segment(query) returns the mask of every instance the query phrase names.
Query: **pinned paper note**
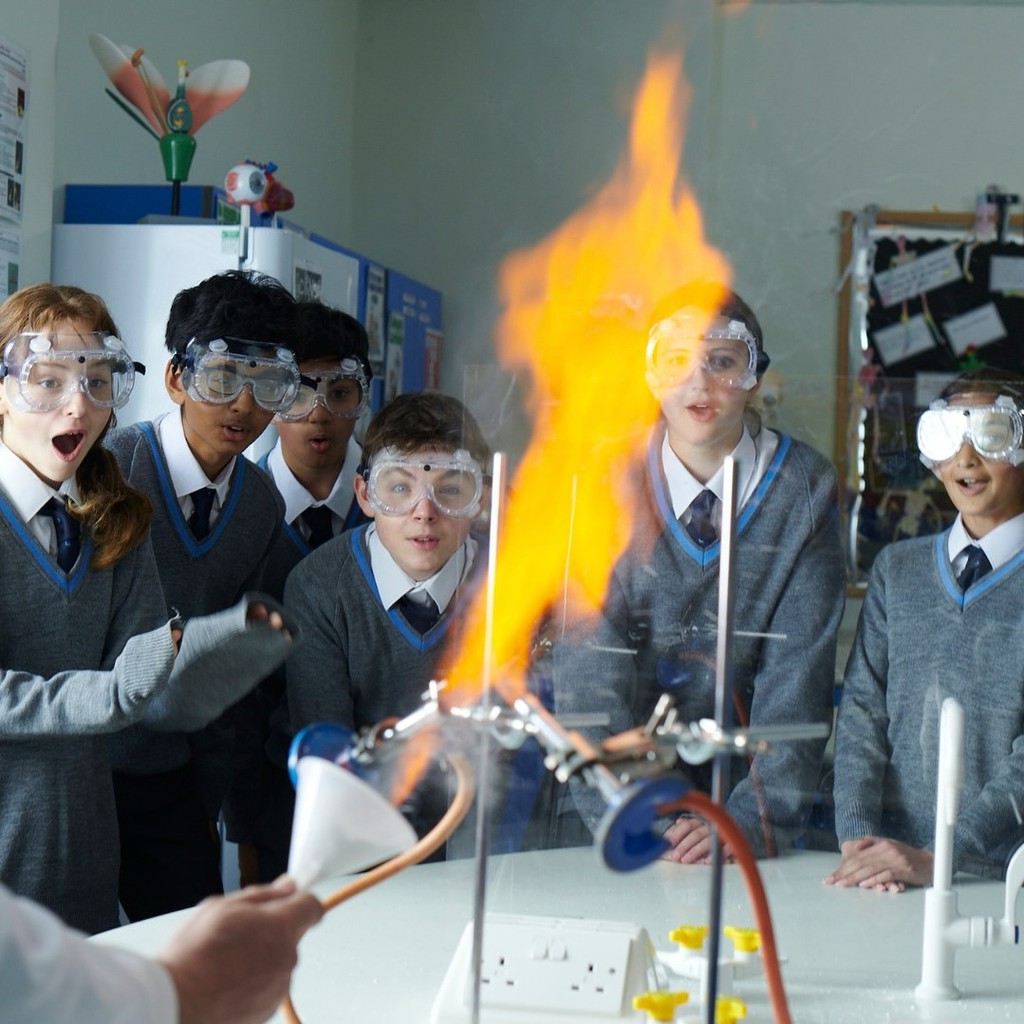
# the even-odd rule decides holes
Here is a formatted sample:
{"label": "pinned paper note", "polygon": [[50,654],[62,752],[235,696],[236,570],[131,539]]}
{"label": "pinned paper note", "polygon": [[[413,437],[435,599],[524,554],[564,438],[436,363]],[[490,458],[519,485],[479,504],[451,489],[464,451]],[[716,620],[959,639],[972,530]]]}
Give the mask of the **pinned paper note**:
{"label": "pinned paper note", "polygon": [[956,354],[961,355],[970,347],[978,348],[1006,337],[1006,329],[994,302],[989,302],[963,314],[943,321],[942,328]]}
{"label": "pinned paper note", "polygon": [[936,347],[936,341],[927,322],[923,316],[919,314],[871,333],[872,340],[881,361],[887,366],[907,359]]}
{"label": "pinned paper note", "polygon": [[875,275],[874,282],[884,306],[889,307],[962,278],[960,263],[956,257],[954,246],[950,245],[906,261]]}
{"label": "pinned paper note", "polygon": [[994,292],[1024,291],[1024,257],[1002,256],[993,255],[990,262],[989,281],[989,289]]}

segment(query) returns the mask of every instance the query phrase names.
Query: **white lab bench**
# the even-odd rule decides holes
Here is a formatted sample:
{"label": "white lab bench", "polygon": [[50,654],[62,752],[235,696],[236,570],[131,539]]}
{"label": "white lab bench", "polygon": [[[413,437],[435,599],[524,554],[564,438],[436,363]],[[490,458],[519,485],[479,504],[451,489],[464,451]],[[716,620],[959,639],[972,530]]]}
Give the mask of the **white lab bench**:
{"label": "white lab bench", "polygon": [[[895,895],[828,887],[821,880],[838,859],[827,853],[798,853],[759,864],[770,903],[792,1018],[796,1024],[901,1024],[920,1021],[1004,1022],[1024,1020],[1024,945],[957,950],[955,980],[963,995],[958,1001],[918,1006],[912,992],[920,977],[924,893],[918,889]],[[474,865],[471,859],[413,867],[334,909],[303,941],[293,987],[294,1006],[305,1024],[361,1024],[379,1021],[424,1024],[472,910]],[[667,933],[679,924],[707,924],[709,868],[660,862],[632,874],[615,874],[602,865],[591,848],[497,855],[488,862],[488,910],[546,917],[575,917],[642,924],[659,950],[672,950]],[[187,911],[105,933],[96,940],[147,953],[153,953]],[[961,912],[996,917],[1003,914],[1004,890],[997,882],[970,880],[957,882]],[[738,867],[725,867],[723,923],[751,927],[755,921]],[[744,1024],[773,1021],[763,976],[739,980],[729,989],[748,1004]],[[337,880],[316,888],[321,896],[337,886]]]}

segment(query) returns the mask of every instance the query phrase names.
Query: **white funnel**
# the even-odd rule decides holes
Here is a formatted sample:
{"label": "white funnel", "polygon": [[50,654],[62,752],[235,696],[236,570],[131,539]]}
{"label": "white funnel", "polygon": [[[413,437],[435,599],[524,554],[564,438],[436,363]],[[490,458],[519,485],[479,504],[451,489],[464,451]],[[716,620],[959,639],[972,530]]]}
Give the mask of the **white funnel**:
{"label": "white funnel", "polygon": [[411,847],[418,840],[415,831],[398,810],[368,784],[349,771],[321,757],[307,756],[299,759],[296,769],[298,780],[288,870],[300,888],[307,889],[316,882],[331,876],[356,872],[381,862]]}

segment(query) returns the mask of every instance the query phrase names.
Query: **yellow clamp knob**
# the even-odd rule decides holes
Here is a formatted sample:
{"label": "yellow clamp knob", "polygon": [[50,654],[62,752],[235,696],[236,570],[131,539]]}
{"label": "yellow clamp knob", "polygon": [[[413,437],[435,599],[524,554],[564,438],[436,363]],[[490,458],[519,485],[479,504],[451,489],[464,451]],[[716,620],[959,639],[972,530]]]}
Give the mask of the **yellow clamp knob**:
{"label": "yellow clamp knob", "polygon": [[733,996],[720,996],[716,999],[714,1024],[735,1024],[735,1021],[746,1016],[746,1006],[742,1000]]}
{"label": "yellow clamp knob", "polygon": [[708,926],[704,925],[697,926],[683,925],[672,930],[669,934],[669,939],[688,949],[700,949],[708,932]]}
{"label": "yellow clamp knob", "polygon": [[665,991],[649,991],[633,997],[633,1007],[647,1012],[650,1018],[657,1021],[672,1021],[676,1007],[688,1001],[688,993],[684,991],[669,992]]}
{"label": "yellow clamp knob", "polygon": [[733,940],[735,951],[751,953],[758,951],[760,944],[760,934],[757,929],[732,926],[726,926],[723,930],[725,935]]}

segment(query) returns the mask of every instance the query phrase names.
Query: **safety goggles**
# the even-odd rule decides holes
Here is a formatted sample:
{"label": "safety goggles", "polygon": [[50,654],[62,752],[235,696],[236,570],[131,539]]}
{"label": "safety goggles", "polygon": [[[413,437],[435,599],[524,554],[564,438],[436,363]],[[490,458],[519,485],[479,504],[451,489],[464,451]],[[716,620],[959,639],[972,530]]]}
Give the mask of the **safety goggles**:
{"label": "safety goggles", "polygon": [[1013,465],[1020,465],[1024,460],[1024,451],[1020,448],[1024,433],[1021,412],[1012,398],[1001,395],[990,405],[971,406],[951,405],[942,400],[935,401],[920,417],[917,427],[917,443],[922,463],[932,468],[955,456],[965,442],[969,442],[978,454],[985,458],[1009,462]]}
{"label": "safety goggles", "polygon": [[302,374],[298,393],[292,405],[285,411],[277,414],[280,419],[290,421],[300,420],[309,415],[318,404],[335,417],[350,419],[357,418],[366,406],[368,398],[368,383],[362,367],[356,359],[347,358],[342,360],[338,370],[318,371],[315,376]]}
{"label": "safety goggles", "polygon": [[[136,372],[145,373],[145,367],[131,360],[121,339],[104,332],[73,332],[26,332],[9,339],[0,350],[0,377],[8,386],[9,398],[15,407],[28,411],[49,411],[65,405],[76,391],[81,391],[91,403],[100,408],[118,409],[127,402],[133,389]],[[16,386],[16,392],[9,388],[10,382]]]}
{"label": "safety goggles", "polygon": [[173,357],[172,366],[181,370],[181,381],[188,394],[197,400],[215,404],[225,404],[237,398],[247,388],[254,401],[264,410],[278,414],[289,409],[299,392],[300,374],[292,351],[279,345],[233,338],[218,338],[205,341],[191,340],[183,353]]}
{"label": "safety goggles", "polygon": [[654,324],[649,333],[646,354],[647,369],[661,389],[666,390],[679,386],[698,366],[719,385],[733,390],[751,390],[770,362],[767,355],[758,349],[756,339],[744,322],[719,316],[708,318],[698,310],[678,312]]}
{"label": "safety goggles", "polygon": [[439,452],[434,457],[421,451],[407,455],[385,448],[373,458],[370,467],[361,471],[367,486],[367,499],[376,511],[389,516],[406,515],[427,497],[441,513],[454,518],[473,516],[478,511],[484,483],[481,467],[465,449],[459,449],[453,453]]}

